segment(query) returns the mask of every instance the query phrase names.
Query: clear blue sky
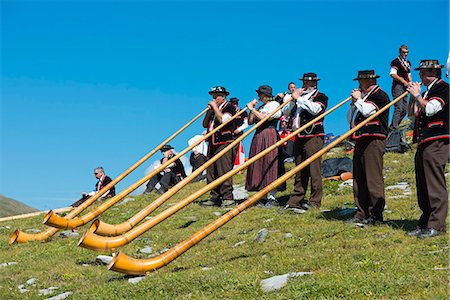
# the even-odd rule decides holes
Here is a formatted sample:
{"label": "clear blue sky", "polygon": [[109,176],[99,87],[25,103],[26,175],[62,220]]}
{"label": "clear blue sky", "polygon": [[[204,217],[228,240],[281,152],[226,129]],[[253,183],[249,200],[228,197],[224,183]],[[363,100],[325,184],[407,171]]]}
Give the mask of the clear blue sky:
{"label": "clear blue sky", "polygon": [[[360,69],[375,69],[380,76],[379,84],[390,95],[389,62],[398,55],[399,44],[410,45],[410,59],[414,67],[424,58],[446,61],[449,48],[449,1],[416,1],[151,1],[1,1],[1,162],[0,193],[41,209],[63,207],[78,199],[81,192],[91,190],[96,182],[91,169],[101,165],[112,178],[118,175],[205,108],[209,99],[208,90],[215,85],[224,85],[235,96],[241,99],[241,107],[255,97],[255,89],[262,84],[270,84],[276,92],[285,91],[288,82],[296,81],[306,72],[316,72],[322,78],[318,87],[329,96],[329,105],[333,106],[349,95],[356,82],[352,80]],[[341,134],[348,129],[345,117],[346,107],[326,118],[326,131]],[[203,131],[199,121],[170,143],[179,151],[186,147],[188,138]],[[143,176],[146,167],[161,157],[159,153],[117,186],[120,191]],[[417,72],[413,72],[414,81],[419,79]]]}

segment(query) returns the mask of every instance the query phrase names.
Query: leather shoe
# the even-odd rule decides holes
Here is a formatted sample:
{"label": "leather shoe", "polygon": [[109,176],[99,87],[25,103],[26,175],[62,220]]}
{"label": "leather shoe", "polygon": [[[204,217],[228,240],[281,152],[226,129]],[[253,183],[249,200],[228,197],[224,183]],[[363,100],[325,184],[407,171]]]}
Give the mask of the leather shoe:
{"label": "leather shoe", "polygon": [[444,232],[440,230],[436,230],[436,229],[431,228],[429,229],[424,230],[417,236],[420,238],[429,238],[444,234]]}
{"label": "leather shoe", "polygon": [[382,221],[372,216],[371,216],[368,218],[363,220],[362,223],[366,225],[378,225],[382,223]]}
{"label": "leather shoe", "polygon": [[406,235],[410,236],[414,236],[417,237],[421,234],[423,233],[424,229],[420,228],[418,228],[412,231],[407,232]]}
{"label": "leather shoe", "polygon": [[307,212],[307,211],[301,208],[292,207],[288,205],[286,205],[285,210],[291,211],[298,214],[303,214]]}

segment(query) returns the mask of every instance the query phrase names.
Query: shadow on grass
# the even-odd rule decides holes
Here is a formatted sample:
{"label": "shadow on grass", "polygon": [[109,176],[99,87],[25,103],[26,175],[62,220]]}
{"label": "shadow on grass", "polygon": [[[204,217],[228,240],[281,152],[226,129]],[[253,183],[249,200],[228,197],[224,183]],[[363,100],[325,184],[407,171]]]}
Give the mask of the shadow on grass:
{"label": "shadow on grass", "polygon": [[327,220],[338,220],[343,221],[348,220],[352,218],[356,212],[356,208],[336,208],[329,211],[326,211],[322,212],[322,216]]}
{"label": "shadow on grass", "polygon": [[411,231],[417,228],[417,220],[390,220],[385,222],[385,224],[395,229],[400,229],[406,232]]}
{"label": "shadow on grass", "polygon": [[[322,216],[327,220],[336,220],[343,221],[348,220],[352,218],[356,212],[356,208],[336,208],[329,211],[322,212]],[[395,229],[400,229],[406,232],[416,229],[417,225],[417,220],[389,220],[382,223]]]}

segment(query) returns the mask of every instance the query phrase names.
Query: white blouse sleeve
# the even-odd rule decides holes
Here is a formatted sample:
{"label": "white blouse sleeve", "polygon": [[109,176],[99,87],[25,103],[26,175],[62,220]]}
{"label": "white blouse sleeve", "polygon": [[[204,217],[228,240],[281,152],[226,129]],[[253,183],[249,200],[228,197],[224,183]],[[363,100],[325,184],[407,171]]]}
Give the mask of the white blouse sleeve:
{"label": "white blouse sleeve", "polygon": [[[276,101],[270,101],[261,108],[260,112],[267,115],[271,113],[279,107],[281,105]],[[278,119],[283,115],[279,109],[273,116],[269,118],[269,120]]]}

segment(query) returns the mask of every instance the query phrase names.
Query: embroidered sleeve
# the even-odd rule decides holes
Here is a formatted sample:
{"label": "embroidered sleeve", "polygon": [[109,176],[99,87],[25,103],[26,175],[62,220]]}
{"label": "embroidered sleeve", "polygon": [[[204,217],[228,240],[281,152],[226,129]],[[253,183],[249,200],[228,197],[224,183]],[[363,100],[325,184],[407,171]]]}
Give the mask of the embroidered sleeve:
{"label": "embroidered sleeve", "polygon": [[391,67],[389,75],[397,74],[397,68],[395,67]]}

